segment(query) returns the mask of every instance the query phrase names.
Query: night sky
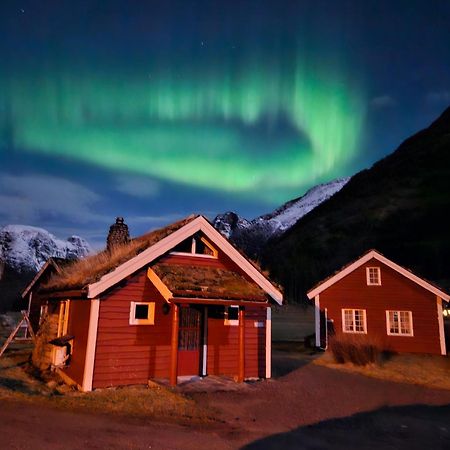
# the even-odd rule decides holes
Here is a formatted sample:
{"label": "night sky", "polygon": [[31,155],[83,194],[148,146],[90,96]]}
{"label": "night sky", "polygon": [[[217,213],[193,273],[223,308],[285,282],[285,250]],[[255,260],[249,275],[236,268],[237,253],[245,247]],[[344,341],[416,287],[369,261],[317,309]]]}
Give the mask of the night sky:
{"label": "night sky", "polygon": [[324,1],[204,1],[22,1],[1,0],[0,8],[0,225],[19,223],[43,227],[60,237],[78,233],[97,247],[102,246],[108,227],[117,215],[124,216],[133,236],[196,212],[211,217],[231,209],[250,219],[304,193],[311,185],[354,174],[394,150],[402,140],[432,122],[450,103],[450,1]]}

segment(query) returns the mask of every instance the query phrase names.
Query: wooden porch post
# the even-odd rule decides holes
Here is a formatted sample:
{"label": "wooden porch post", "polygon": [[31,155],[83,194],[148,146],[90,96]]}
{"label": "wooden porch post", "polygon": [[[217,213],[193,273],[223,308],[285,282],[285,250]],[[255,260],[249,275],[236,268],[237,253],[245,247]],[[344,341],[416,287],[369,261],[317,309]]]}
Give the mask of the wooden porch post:
{"label": "wooden porch post", "polygon": [[179,307],[174,302],[173,306],[172,321],[171,351],[171,358],[170,381],[170,385],[175,386],[177,383],[177,373],[178,351],[178,343],[179,321]]}
{"label": "wooden porch post", "polygon": [[208,306],[204,306],[203,325],[203,344],[202,365],[202,376],[206,376],[207,374],[207,365],[208,343]]}
{"label": "wooden porch post", "polygon": [[245,377],[245,312],[242,306],[239,309],[239,365],[238,382],[243,382]]}

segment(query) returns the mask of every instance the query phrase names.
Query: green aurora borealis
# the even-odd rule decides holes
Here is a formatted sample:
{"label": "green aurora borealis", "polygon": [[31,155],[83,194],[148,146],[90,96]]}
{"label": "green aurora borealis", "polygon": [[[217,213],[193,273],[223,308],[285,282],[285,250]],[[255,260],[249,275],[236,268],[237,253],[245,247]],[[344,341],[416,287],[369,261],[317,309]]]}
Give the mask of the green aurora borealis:
{"label": "green aurora borealis", "polygon": [[235,2],[227,0],[38,0],[5,0],[0,2],[0,225],[18,223],[44,227],[59,236],[79,234],[100,248],[104,243],[105,232],[115,216],[124,216],[133,236],[196,212],[211,218],[230,209],[248,220],[266,213],[320,183],[355,174],[392,152],[404,139],[431,123],[448,105],[450,94],[450,3],[446,0],[427,2],[365,0],[250,0]]}
{"label": "green aurora borealis", "polygon": [[[338,170],[355,155],[364,118],[364,100],[358,85],[349,81],[340,64],[318,64],[301,57],[296,50],[296,58],[267,62],[263,59],[250,58],[240,63],[203,61],[199,68],[189,64],[136,64],[123,68],[106,65],[86,64],[70,65],[59,60],[36,66],[13,66],[0,71],[0,119],[3,140],[10,146],[30,152],[79,160],[111,170],[148,175],[159,179],[191,186],[233,193],[267,202],[281,202],[299,194],[302,187],[337,176]],[[282,123],[285,132],[276,132]]]}

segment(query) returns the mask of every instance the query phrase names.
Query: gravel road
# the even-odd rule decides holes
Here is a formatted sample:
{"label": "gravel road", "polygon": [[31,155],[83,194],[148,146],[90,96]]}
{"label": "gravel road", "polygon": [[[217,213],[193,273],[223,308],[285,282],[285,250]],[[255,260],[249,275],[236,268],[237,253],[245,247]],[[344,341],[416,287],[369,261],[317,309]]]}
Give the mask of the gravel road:
{"label": "gravel road", "polygon": [[9,402],[3,402],[0,407],[0,447],[7,449],[149,449],[203,449],[270,448],[297,449],[308,448],[390,448],[394,449],[449,448],[450,436],[450,392],[403,384],[387,382],[309,364],[307,360],[283,353],[274,354],[275,379],[247,384],[238,390],[219,392],[196,392],[189,394],[199,403],[215,408],[218,421],[213,427],[189,427],[104,415],[96,415],[53,410],[47,407]]}

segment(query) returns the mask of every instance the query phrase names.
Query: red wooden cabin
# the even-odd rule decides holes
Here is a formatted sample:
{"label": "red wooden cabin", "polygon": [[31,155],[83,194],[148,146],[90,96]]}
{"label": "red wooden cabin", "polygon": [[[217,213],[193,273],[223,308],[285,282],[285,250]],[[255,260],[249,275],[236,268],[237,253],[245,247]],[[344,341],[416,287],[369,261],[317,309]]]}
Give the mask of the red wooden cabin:
{"label": "red wooden cabin", "polygon": [[133,240],[109,252],[105,251],[79,261],[53,277],[39,295],[47,300],[48,310],[45,326],[41,326],[41,340],[36,347],[33,358],[34,362],[42,367],[51,364],[59,368],[60,373],[85,391],[103,387],[146,383],[150,379],[169,379],[172,384],[177,384],[177,376],[188,375],[194,376],[219,375],[231,376],[237,379],[271,377],[271,302],[282,303],[282,294],[260,271],[239,252],[201,215],[181,221]]}
{"label": "red wooden cabin", "polygon": [[450,300],[449,295],[434,285],[393,262],[375,250],[370,250],[366,254],[340,270],[334,275],[319,284],[307,293],[308,298],[315,300],[316,347],[326,347],[330,333],[338,335],[358,335],[364,337],[391,351],[398,352],[414,352],[446,355],[446,347],[442,308],[443,303]]}

